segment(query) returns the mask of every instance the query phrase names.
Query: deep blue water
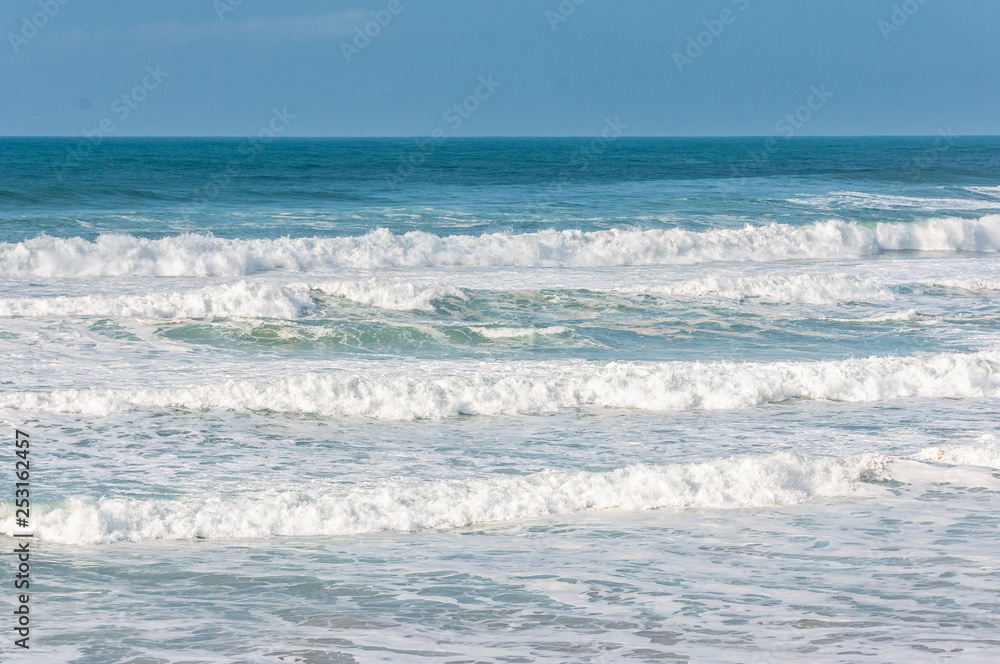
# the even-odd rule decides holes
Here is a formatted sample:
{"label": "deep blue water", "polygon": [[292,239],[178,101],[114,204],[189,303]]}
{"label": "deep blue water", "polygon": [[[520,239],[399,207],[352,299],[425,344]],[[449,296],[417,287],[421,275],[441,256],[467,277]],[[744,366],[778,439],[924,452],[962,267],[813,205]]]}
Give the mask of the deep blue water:
{"label": "deep blue water", "polygon": [[[966,186],[994,186],[1000,167],[1000,139],[946,136],[933,138],[531,139],[288,139],[262,143],[239,139],[107,139],[94,145],[78,139],[0,139],[0,241],[16,242],[40,234],[91,238],[100,233],[129,233],[148,238],[180,232],[208,232],[221,237],[253,237],[358,235],[379,227],[440,233],[529,232],[546,228],[594,230],[619,226],[700,228],[775,220],[799,225],[833,215],[864,221],[920,219],[928,210],[906,206],[890,209],[863,200],[846,205],[809,206],[787,202],[790,197],[846,191],[885,195],[965,199],[995,210],[997,199],[967,191]],[[973,217],[975,210],[962,208],[954,214]]]}

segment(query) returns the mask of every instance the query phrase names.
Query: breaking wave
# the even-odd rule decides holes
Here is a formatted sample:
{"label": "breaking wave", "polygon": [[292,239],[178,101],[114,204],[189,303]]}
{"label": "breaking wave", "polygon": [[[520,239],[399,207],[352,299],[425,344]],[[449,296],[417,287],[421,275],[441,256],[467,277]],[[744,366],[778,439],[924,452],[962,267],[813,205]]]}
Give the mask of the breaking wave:
{"label": "breaking wave", "polygon": [[974,466],[981,466],[995,468],[1000,468],[1000,443],[993,442],[976,445],[969,445],[946,447],[935,447],[925,448],[912,457],[922,461],[931,461],[955,465]]}
{"label": "breaking wave", "polygon": [[533,337],[538,335],[545,336],[564,334],[570,330],[562,326],[550,326],[545,328],[503,327],[474,327],[468,328],[473,332],[489,339],[504,339],[527,338]]}
{"label": "breaking wave", "polygon": [[601,363],[593,362],[521,362],[466,365],[444,362],[413,364],[382,371],[315,373],[269,380],[228,381],[224,383],[155,389],[76,389],[51,392],[10,392],[0,395],[0,407],[31,411],[77,413],[100,416],[141,409],[219,409],[403,420],[446,418],[464,415],[506,415],[541,413],[587,406],[655,411],[736,409],[795,399],[850,402],[873,402],[902,398],[979,398],[1000,396],[1000,352],[948,353],[929,356],[882,356],[834,361]]}
{"label": "breaking wave", "polygon": [[171,319],[225,317],[251,317],[292,318],[315,305],[305,285],[277,286],[266,284],[254,284],[245,282],[207,287],[191,291],[140,295],[105,296],[91,295],[0,299],[0,316],[102,316],[126,318]]}
{"label": "breaking wave", "polygon": [[313,289],[327,294],[341,297],[368,306],[389,310],[433,310],[433,303],[447,297],[465,298],[463,292],[456,287],[440,284],[417,284],[406,282],[387,282],[372,279],[364,281],[332,281],[312,285]]}
{"label": "breaking wave", "polygon": [[416,231],[397,235],[383,228],[362,236],[323,238],[225,239],[207,235],[189,234],[153,240],[126,235],[104,235],[94,240],[42,236],[17,243],[0,243],[0,274],[42,276],[156,275],[165,276],[235,276],[276,270],[319,271],[341,268],[419,267],[452,265],[553,267],[558,266],[614,266],[723,261],[773,261],[791,259],[829,259],[867,256],[893,250],[994,252],[1000,250],[1000,215],[988,215],[978,219],[940,218],[917,223],[878,223],[872,228],[838,219],[799,227],[779,223],[695,232],[677,228],[648,230],[619,229],[585,232],[578,230],[548,230],[531,233],[440,236]]}
{"label": "breaking wave", "polygon": [[[824,195],[793,198],[787,200],[792,203],[811,207],[832,208],[842,207],[887,210],[914,208],[928,212],[940,212],[950,210],[973,210],[996,209],[997,204],[993,202],[964,198],[918,197],[851,191],[837,191]],[[968,187],[969,191],[979,189],[978,193],[989,193],[982,188]]]}
{"label": "breaking wave", "polygon": [[[228,496],[192,496],[184,499],[72,498],[60,504],[35,507],[32,522],[35,537],[65,544],[92,544],[124,541],[262,538],[272,536],[336,536],[388,531],[412,531],[460,527],[492,522],[503,522],[589,510],[612,509],[642,510],[673,507],[740,508],[793,504],[813,499],[856,495],[866,480],[886,479],[887,457],[870,453],[845,459],[804,457],[787,452],[757,456],[739,456],[702,463],[629,466],[608,472],[548,471],[527,475],[448,481],[406,482],[397,480],[325,491],[261,491]],[[10,535],[14,529],[13,504],[0,503],[0,532]]]}
{"label": "breaking wave", "polygon": [[758,275],[743,277],[711,276],[703,278],[653,286],[641,286],[618,289],[622,292],[689,297],[713,297],[735,300],[758,299],[769,302],[815,304],[829,304],[847,302],[876,302],[894,300],[893,292],[871,279],[863,280],[846,274],[824,275],[802,274],[789,276]]}
{"label": "breaking wave", "polygon": [[924,283],[925,286],[952,288],[973,291],[987,291],[1000,290],[1000,280],[995,280],[976,278],[966,278],[964,279],[938,279]]}
{"label": "breaking wave", "polygon": [[387,282],[371,279],[364,281],[329,281],[321,283],[277,285],[242,281],[230,284],[211,286],[189,291],[138,295],[104,296],[93,295],[22,298],[0,298],[0,316],[52,317],[57,316],[103,316],[123,318],[160,319],[195,319],[219,317],[250,317],[291,319],[316,306],[314,294],[319,293],[342,298],[367,306],[391,310],[431,310],[435,301],[449,296],[464,297],[461,291],[454,287],[436,284],[417,284],[405,282]]}

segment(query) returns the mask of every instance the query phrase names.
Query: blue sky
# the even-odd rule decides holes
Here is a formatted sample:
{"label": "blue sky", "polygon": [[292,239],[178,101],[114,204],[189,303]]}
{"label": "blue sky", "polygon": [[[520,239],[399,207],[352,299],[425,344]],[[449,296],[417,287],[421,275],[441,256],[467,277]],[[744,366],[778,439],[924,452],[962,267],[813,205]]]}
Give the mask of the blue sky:
{"label": "blue sky", "polygon": [[593,136],[615,123],[627,135],[769,135],[1000,134],[1000,3],[993,0],[692,0],[393,0],[353,1],[175,0],[157,3],[120,0],[5,0],[0,8],[0,135],[71,135],[107,130],[110,135],[247,136],[271,125],[283,136],[450,136]]}

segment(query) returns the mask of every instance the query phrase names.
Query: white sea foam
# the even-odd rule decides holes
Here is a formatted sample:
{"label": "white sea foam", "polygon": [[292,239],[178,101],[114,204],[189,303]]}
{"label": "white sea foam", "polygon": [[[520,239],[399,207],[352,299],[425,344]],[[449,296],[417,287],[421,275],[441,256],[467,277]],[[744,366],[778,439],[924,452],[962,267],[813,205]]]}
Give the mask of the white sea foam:
{"label": "white sea foam", "polygon": [[883,250],[946,251],[997,252],[1000,248],[1000,215],[988,215],[978,219],[944,218],[915,223],[877,223],[875,231],[876,243]]}
{"label": "white sea foam", "polygon": [[642,265],[720,261],[771,261],[791,259],[828,259],[866,256],[889,250],[994,252],[1000,249],[1000,214],[974,219],[944,218],[915,223],[879,223],[874,229],[838,220],[802,226],[771,224],[696,232],[677,228],[645,230],[620,229],[586,232],[575,230],[548,230],[525,234],[452,235],[444,237],[417,231],[396,235],[383,228],[363,236],[324,238],[230,239],[190,234],[153,240],[124,235],[105,235],[94,240],[42,236],[18,243],[0,243],[0,274],[45,276],[155,275],[168,276],[240,275],[275,270],[319,271],[340,268],[418,267],[443,265],[574,267]]}
{"label": "white sea foam", "polygon": [[561,326],[552,326],[543,328],[528,328],[496,327],[492,328],[478,327],[471,327],[470,330],[480,335],[490,339],[508,339],[532,337],[538,335],[559,335],[567,332],[568,328]]}
{"label": "white sea foam", "polygon": [[207,287],[184,292],[154,293],[143,295],[103,296],[91,295],[0,299],[0,316],[103,316],[125,318],[169,319],[225,317],[245,317],[294,318],[306,309],[312,308],[314,304],[305,285],[276,286],[268,284],[256,284],[243,281],[237,283]]}
{"label": "white sea foam", "polygon": [[935,286],[975,291],[1000,290],[1000,280],[995,280],[976,278],[965,278],[963,279],[936,279],[931,281],[923,282],[926,286]]}
{"label": "white sea foam", "polygon": [[977,193],[995,197],[1000,197],[1000,185],[996,186],[975,186],[965,187],[965,189]]}
{"label": "white sea foam", "polygon": [[975,445],[925,448],[913,456],[914,459],[925,461],[932,461],[956,465],[971,466],[983,466],[995,468],[1000,468],[1000,444],[994,442]]}
{"label": "white sea foam", "polygon": [[810,304],[826,304],[846,302],[872,302],[894,300],[894,294],[871,278],[863,280],[846,274],[822,275],[801,274],[788,276],[778,275],[758,275],[742,277],[724,276],[713,276],[659,285],[639,286],[617,289],[624,292],[692,297],[716,297],[735,300],[756,299],[771,302],[790,302]]}
{"label": "white sea foam", "polygon": [[937,212],[949,210],[974,210],[995,209],[998,204],[964,198],[920,197],[850,191],[840,191],[820,196],[801,197],[788,199],[788,202],[814,207],[818,206],[827,208],[842,207],[888,210],[913,208],[928,212]]}
{"label": "white sea foam", "polygon": [[455,287],[443,284],[417,284],[406,282],[388,282],[371,279],[364,281],[331,281],[311,285],[313,289],[331,295],[339,296],[361,304],[388,310],[433,310],[433,303],[447,297],[456,297],[464,299],[463,291]]}
{"label": "white sea foam", "polygon": [[901,310],[903,311],[889,312],[872,316],[852,319],[838,319],[841,320],[850,320],[853,322],[894,322],[918,320],[925,318],[915,309]]}
{"label": "white sea foam", "polygon": [[538,413],[588,406],[656,411],[736,409],[792,399],[867,402],[916,397],[977,398],[1000,396],[1000,352],[984,352],[840,360],[757,363],[717,362],[602,363],[592,362],[524,362],[469,365],[443,362],[407,365],[394,370],[308,374],[270,380],[251,380],[158,389],[78,389],[50,392],[8,392],[0,395],[0,407],[23,410],[103,415],[141,409],[218,409],[317,414],[332,417],[366,417],[399,420],[444,418],[465,415],[502,415]]}
{"label": "white sea foam", "polygon": [[[449,528],[611,508],[638,510],[675,507],[740,508],[793,504],[812,499],[858,495],[865,480],[886,479],[887,457],[870,453],[846,459],[808,458],[785,452],[769,455],[732,457],[703,463],[656,466],[634,465],[608,472],[549,471],[526,475],[423,483],[395,481],[325,491],[291,492],[265,491],[226,496],[191,496],[184,499],[72,498],[57,506],[33,506],[32,526],[37,539],[69,544],[85,544],[162,539],[237,539],[276,536],[340,536],[389,530],[402,531]],[[0,504],[0,532],[10,535],[14,529],[12,503]]]}
{"label": "white sea foam", "polygon": [[114,296],[75,296],[0,298],[0,317],[18,316],[35,317],[80,316],[104,316],[122,318],[161,319],[196,319],[218,317],[294,318],[304,311],[313,309],[316,303],[311,295],[313,291],[341,297],[368,306],[391,310],[433,310],[433,302],[447,296],[464,297],[460,290],[448,285],[382,281],[371,279],[363,281],[330,281],[314,284],[299,283],[280,285],[242,281],[187,291]]}

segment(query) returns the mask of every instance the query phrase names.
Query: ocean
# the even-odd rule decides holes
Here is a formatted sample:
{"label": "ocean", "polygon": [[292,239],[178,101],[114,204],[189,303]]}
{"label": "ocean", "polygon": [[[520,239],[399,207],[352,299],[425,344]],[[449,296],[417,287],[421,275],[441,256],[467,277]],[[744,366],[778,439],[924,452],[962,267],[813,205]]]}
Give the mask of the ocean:
{"label": "ocean", "polygon": [[[1000,139],[942,135],[926,138],[639,139],[62,139],[0,139],[0,414],[7,438],[0,519],[4,569],[0,659],[56,663],[276,662],[994,662],[1000,651]],[[31,531],[30,651],[15,646],[16,548]],[[20,527],[15,512],[15,429],[30,437],[30,520]]]}

